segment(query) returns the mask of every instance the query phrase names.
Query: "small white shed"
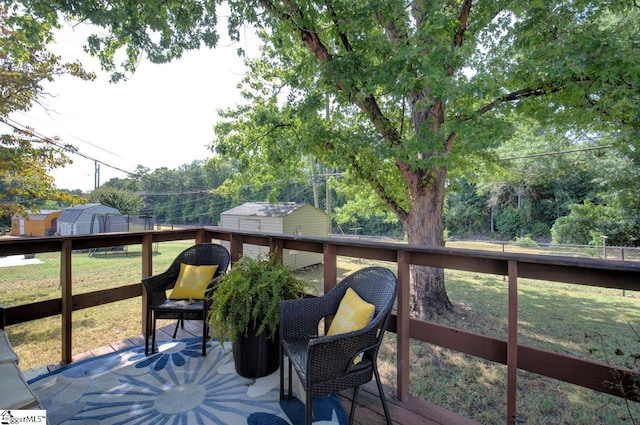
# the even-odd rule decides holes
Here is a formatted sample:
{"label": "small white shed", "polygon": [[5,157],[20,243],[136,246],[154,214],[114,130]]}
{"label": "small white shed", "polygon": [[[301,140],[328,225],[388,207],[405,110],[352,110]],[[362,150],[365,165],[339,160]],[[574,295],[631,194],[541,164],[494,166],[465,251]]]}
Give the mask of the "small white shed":
{"label": "small white shed", "polygon": [[57,222],[57,233],[61,235],[80,235],[122,231],[126,231],[126,223],[120,214],[118,209],[95,203],[74,206],[63,210]]}
{"label": "small white shed", "polygon": [[[274,233],[326,237],[329,233],[330,225],[329,216],[322,211],[308,204],[290,202],[274,204],[263,202],[256,203],[246,203],[221,213],[221,227],[228,229],[264,233]],[[287,249],[283,254],[283,261],[286,266],[296,269],[322,263],[323,256],[319,253],[302,252]],[[243,249],[244,255],[255,256],[268,253],[268,247],[264,247],[246,244]],[[228,246],[229,242],[222,242]]]}

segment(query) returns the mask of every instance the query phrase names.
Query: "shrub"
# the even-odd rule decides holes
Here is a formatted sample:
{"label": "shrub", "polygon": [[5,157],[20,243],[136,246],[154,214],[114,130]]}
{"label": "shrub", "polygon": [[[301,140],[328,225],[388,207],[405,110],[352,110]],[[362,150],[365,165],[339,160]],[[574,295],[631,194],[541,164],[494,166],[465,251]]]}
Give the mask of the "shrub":
{"label": "shrub", "polygon": [[545,222],[535,221],[530,227],[529,232],[531,235],[531,237],[538,238],[542,237],[543,238],[549,238],[551,234],[549,226]]}
{"label": "shrub", "polygon": [[523,228],[524,222],[520,211],[511,206],[508,206],[500,211],[496,219],[496,230],[502,235],[510,239],[514,239],[521,234]]}
{"label": "shrub", "polygon": [[570,215],[558,218],[552,227],[551,232],[554,244],[573,244],[588,245],[592,240],[592,231],[598,230],[598,224],[606,214],[606,208],[601,205],[594,204],[588,200],[583,204],[574,204],[570,206]]}
{"label": "shrub", "polygon": [[528,247],[533,248],[538,247],[538,243],[532,239],[530,235],[527,235],[523,237],[516,237],[516,241],[515,245],[521,247]]}

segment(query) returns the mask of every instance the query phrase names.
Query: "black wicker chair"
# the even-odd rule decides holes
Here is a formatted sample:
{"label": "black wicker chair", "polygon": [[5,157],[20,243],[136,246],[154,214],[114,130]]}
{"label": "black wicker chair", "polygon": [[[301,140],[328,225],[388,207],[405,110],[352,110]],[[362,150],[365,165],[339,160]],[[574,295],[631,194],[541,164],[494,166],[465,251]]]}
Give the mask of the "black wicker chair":
{"label": "black wicker chair", "polygon": [[[151,337],[151,353],[155,352],[156,319],[177,319],[176,327],[173,334],[175,339],[179,325],[184,326],[184,320],[201,320],[203,329],[202,344],[202,355],[206,357],[206,343],[209,331],[208,322],[208,313],[211,303],[210,298],[215,288],[217,277],[227,270],[230,260],[229,251],[222,245],[210,243],[203,243],[192,246],[181,253],[165,272],[145,278],[141,280],[147,295],[145,341],[145,354],[149,355],[149,341]],[[203,300],[177,300],[167,299],[166,291],[173,288],[179,275],[181,263],[193,265],[219,265],[212,280],[207,286]]]}
{"label": "black wicker chair", "polygon": [[[292,393],[291,367],[294,368],[306,393],[306,424],[310,425],[312,420],[312,398],[354,387],[354,392],[349,422],[353,423],[359,387],[375,377],[387,423],[392,424],[377,367],[377,355],[397,292],[397,279],[391,270],[380,267],[368,267],[352,274],[344,279],[324,296],[297,300],[280,301],[280,399],[284,400],[284,357],[289,356],[289,376],[288,395]],[[332,336],[320,336],[318,326],[322,318],[335,315],[346,290],[350,286],[363,300],[375,305],[375,312],[369,325],[360,330]],[[354,365],[354,358],[363,353],[362,361]]]}

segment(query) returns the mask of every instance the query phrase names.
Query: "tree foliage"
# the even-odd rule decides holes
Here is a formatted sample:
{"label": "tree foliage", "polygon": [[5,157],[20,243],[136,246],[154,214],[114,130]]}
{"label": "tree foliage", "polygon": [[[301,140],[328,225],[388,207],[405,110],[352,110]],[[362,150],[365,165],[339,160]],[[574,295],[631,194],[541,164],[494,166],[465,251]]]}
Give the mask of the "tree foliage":
{"label": "tree foliage", "polygon": [[142,207],[146,210],[150,210],[158,222],[169,224],[219,224],[220,213],[236,205],[235,198],[216,191],[233,170],[232,165],[227,161],[216,157],[205,162],[197,160],[174,169],[163,167],[153,170],[139,165],[131,176],[123,179],[115,178],[105,182],[101,188],[94,192],[101,193],[103,189],[109,189],[109,193],[116,192],[120,197],[123,192],[134,198],[132,202],[137,206],[136,213]]}
{"label": "tree foliage", "polygon": [[640,205],[637,181],[640,177],[640,169],[637,155],[634,150],[623,154],[616,152],[611,152],[601,155],[595,160],[589,163],[592,170],[592,182],[594,189],[591,196],[584,200],[571,205],[569,214],[558,219],[552,227],[553,242],[564,244],[599,244],[603,235],[608,237],[607,245],[618,246],[640,246]]}
{"label": "tree foliage", "polygon": [[[492,149],[516,135],[519,118],[525,117],[561,133],[609,133],[618,144],[635,144],[640,121],[636,106],[640,98],[640,9],[630,1],[530,1],[355,1],[331,0],[320,3],[311,1],[229,0],[229,32],[237,40],[246,24],[254,25],[263,44],[261,56],[251,60],[243,92],[248,103],[225,112],[226,122],[216,127],[215,149],[221,154],[233,156],[244,178],[256,183],[298,178],[309,158],[341,171],[343,184],[355,184],[373,194],[404,225],[409,243],[431,246],[444,246],[443,208],[447,177],[480,167],[495,157]],[[173,59],[186,49],[215,44],[216,2],[134,2],[106,3],[60,0],[45,2],[63,12],[107,27],[111,35],[89,42],[90,49],[106,58],[110,67],[119,47],[124,47],[125,71],[145,52],[154,62]],[[413,267],[412,272],[412,308],[420,318],[449,307],[442,270]],[[45,4],[37,0],[24,0],[29,5]]]}
{"label": "tree foliage", "polygon": [[84,72],[78,63],[62,63],[59,57],[47,51],[47,44],[53,40],[52,32],[57,21],[27,14],[20,6],[11,1],[0,4],[0,120],[13,130],[8,133],[0,134],[0,217],[6,217],[16,213],[24,213],[26,209],[37,209],[38,202],[42,200],[55,200],[66,204],[81,202],[80,198],[72,196],[55,188],[53,178],[48,175],[49,171],[57,167],[61,167],[71,162],[64,152],[74,150],[71,146],[63,144],[59,139],[39,136],[34,130],[17,125],[8,116],[15,111],[27,111],[35,102],[39,102],[44,94],[43,82],[52,80],[57,76],[68,74],[87,79],[93,78],[92,74]]}
{"label": "tree foliage", "polygon": [[460,179],[455,182],[454,187],[449,189],[448,195],[446,199],[445,222],[449,235],[454,234],[464,236],[478,234],[487,234],[491,231],[490,226],[490,210],[487,197],[476,190],[475,185],[471,184],[466,179]]}
{"label": "tree foliage", "polygon": [[107,186],[104,186],[91,192],[89,196],[89,201],[97,203],[118,209],[120,214],[127,215],[139,214],[142,206],[142,201],[139,196],[125,190],[118,189]]}

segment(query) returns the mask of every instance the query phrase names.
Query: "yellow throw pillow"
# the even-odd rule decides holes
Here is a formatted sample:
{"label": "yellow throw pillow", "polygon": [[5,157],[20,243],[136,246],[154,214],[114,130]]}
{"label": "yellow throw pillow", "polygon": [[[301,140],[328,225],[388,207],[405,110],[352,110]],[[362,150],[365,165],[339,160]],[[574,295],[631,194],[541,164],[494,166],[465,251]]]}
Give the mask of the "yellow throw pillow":
{"label": "yellow throw pillow", "polygon": [[212,279],[218,267],[217,265],[204,265],[198,266],[181,263],[180,271],[175,285],[169,297],[171,299],[203,299],[206,288],[208,284]]}
{"label": "yellow throw pillow", "polygon": [[352,288],[348,288],[340,304],[336,314],[332,321],[327,334],[330,336],[362,329],[368,325],[372,318],[375,310],[375,306],[363,300]]}

